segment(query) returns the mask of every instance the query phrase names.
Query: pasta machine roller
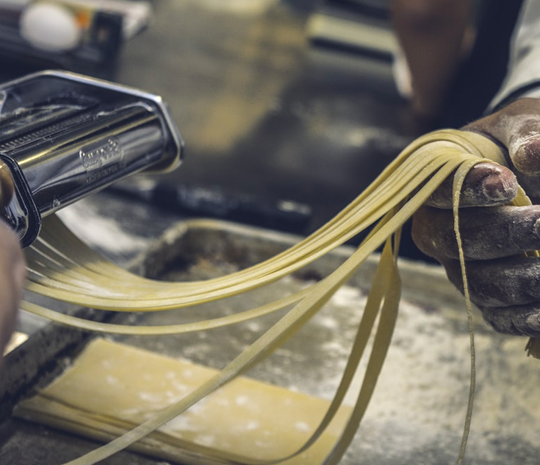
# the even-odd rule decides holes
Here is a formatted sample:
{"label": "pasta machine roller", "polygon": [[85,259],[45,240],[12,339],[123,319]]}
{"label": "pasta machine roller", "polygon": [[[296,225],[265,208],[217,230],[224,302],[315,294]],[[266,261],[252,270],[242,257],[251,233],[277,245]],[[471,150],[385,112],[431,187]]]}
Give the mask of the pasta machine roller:
{"label": "pasta machine roller", "polygon": [[166,172],[173,169],[180,163],[183,153],[183,144],[178,130],[166,106],[159,96],[124,86],[72,73],[56,71],[43,71],[0,85],[0,165],[3,173],[14,185],[14,193],[9,203],[0,213],[18,234],[23,246],[31,244],[39,234],[42,218],[129,175],[142,171]]}

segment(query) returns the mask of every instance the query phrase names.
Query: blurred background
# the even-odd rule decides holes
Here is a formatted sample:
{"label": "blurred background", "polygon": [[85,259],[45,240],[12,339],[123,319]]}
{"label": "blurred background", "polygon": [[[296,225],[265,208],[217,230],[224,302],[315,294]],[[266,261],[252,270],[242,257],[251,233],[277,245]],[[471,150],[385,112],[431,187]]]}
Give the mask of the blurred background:
{"label": "blurred background", "polygon": [[[0,80],[5,81],[40,69],[66,69],[125,84],[160,95],[168,103],[186,144],[186,157],[182,167],[156,181],[168,192],[152,208],[168,210],[176,215],[215,216],[305,234],[323,224],[355,197],[412,139],[431,129],[445,126],[458,127],[480,115],[501,80],[506,60],[505,45],[514,21],[507,9],[517,10],[520,2],[497,1],[477,2],[475,22],[478,33],[471,59],[459,70],[467,79],[457,79],[443,116],[435,121],[417,121],[410,113],[408,102],[396,89],[393,62],[399,47],[390,21],[390,0],[262,0],[44,1],[3,0],[0,30]],[[144,198],[143,183],[117,186],[111,193]],[[424,259],[406,237],[402,255]],[[243,204],[243,211],[233,213],[225,206]]]}

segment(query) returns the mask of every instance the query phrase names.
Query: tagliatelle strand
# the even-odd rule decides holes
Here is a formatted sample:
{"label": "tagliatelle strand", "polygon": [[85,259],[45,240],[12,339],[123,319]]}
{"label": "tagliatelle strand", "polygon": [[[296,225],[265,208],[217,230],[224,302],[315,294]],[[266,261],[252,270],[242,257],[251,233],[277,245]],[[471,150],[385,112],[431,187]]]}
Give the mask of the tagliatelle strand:
{"label": "tagliatelle strand", "polygon": [[[291,253],[297,249],[300,249],[302,244],[309,244],[313,249],[313,244],[316,244],[314,239],[318,234],[324,237],[328,237],[328,231],[329,225],[332,225],[339,218],[344,216],[346,214],[342,213],[339,215],[337,215],[336,219],[329,222],[327,226],[325,226],[297,246],[291,248],[287,253],[291,254]],[[405,158],[402,164],[409,164],[408,170],[417,175],[420,167],[418,160],[416,162],[412,162],[407,158]],[[224,278],[219,278],[216,280],[210,280],[204,284],[206,286],[215,281],[221,281],[235,277],[235,275],[245,273],[243,272],[238,272]],[[404,178],[403,171],[400,171],[398,176],[393,172],[393,176],[400,178],[399,180],[407,185],[408,183],[410,186],[410,179]],[[70,237],[64,232],[61,237],[63,245],[66,240],[70,241]],[[362,193],[356,201],[351,204],[352,205],[356,204],[361,199],[366,198],[365,193]],[[56,235],[63,232],[59,230],[57,223],[54,227],[55,236]],[[386,193],[384,189],[379,192],[384,197],[388,198],[387,191]],[[115,270],[123,274],[122,278],[125,278],[126,271],[119,269]],[[181,288],[186,286],[189,287],[193,285],[190,283],[188,284],[184,284],[176,285]],[[42,235],[43,237],[47,237],[48,230],[46,227]],[[104,266],[103,268],[100,263],[100,272],[98,276],[101,276]],[[380,211],[380,202],[376,206],[375,210]],[[278,260],[280,256],[275,256],[272,261],[274,262]],[[373,203],[373,199],[377,197],[374,195],[368,199]],[[92,260],[96,260],[95,256],[90,259],[90,267],[92,264]],[[393,181],[386,184],[397,186]],[[429,153],[427,153],[425,159],[429,161]],[[71,242],[77,239],[71,236]],[[260,266],[250,268],[252,271]],[[385,177],[384,175],[380,176],[384,179]],[[358,224],[357,219],[354,223]],[[363,209],[365,206],[363,203]],[[347,212],[347,209],[343,210]]]}
{"label": "tagliatelle strand", "polygon": [[[177,416],[200,400],[262,360],[296,332],[327,302],[338,288],[345,283],[364,261],[385,242],[380,265],[339,387],[325,416],[309,440],[299,447],[295,453],[277,460],[248,462],[260,464],[280,463],[300,453],[316,441],[339,409],[357,371],[360,360],[364,357],[367,341],[375,331],[373,344],[362,383],[356,388],[357,400],[341,437],[328,457],[320,463],[337,464],[351,441],[369,403],[389,347],[399,305],[400,285],[396,263],[397,247],[391,244],[393,234],[399,236],[401,227],[428,198],[444,180],[457,171],[455,187],[458,191],[469,170],[478,163],[492,160],[502,164],[505,160],[498,147],[486,138],[474,133],[446,130],[422,136],[404,150],[372,184],[331,221],[295,246],[259,264],[222,277],[187,283],[158,282],[134,275],[102,258],[86,246],[54,217],[46,219],[42,236],[28,253],[29,278],[28,291],[59,300],[102,310],[127,311],[157,311],[183,308],[234,296],[271,283],[298,270],[334,249],[370,226],[377,225],[346,262],[323,280],[296,294],[281,298],[252,310],[210,320],[168,327],[133,327],[86,321],[81,318],[60,314],[30,302],[23,302],[23,307],[61,323],[93,331],[127,334],[169,334],[208,329],[236,323],[294,305],[284,316],[218,374],[180,401],[162,411],[150,420],[108,444],[65,465],[91,465],[127,447]],[[471,326],[471,387],[462,443],[457,463],[463,460],[470,424],[474,391],[474,343]],[[456,234],[461,252],[462,274],[466,283],[466,274],[457,220]],[[454,216],[458,216],[459,192],[454,198]],[[470,297],[466,294],[470,322]],[[378,316],[379,322],[374,331],[374,323]]]}
{"label": "tagliatelle strand", "polygon": [[183,334],[225,327],[258,318],[280,310],[299,301],[309,292],[309,288],[286,297],[271,302],[256,308],[226,316],[188,323],[162,326],[129,326],[125,324],[117,324],[94,321],[58,312],[24,300],[21,304],[21,309],[50,320],[56,323],[98,333],[130,335],[156,335]]}
{"label": "tagliatelle strand", "polygon": [[[65,465],[90,465],[102,460],[148,434],[182,413],[201,399],[232,379],[246,371],[248,367],[265,357],[304,325],[350,277],[367,258],[374,251],[394,232],[398,230],[407,219],[411,209],[410,205],[399,210],[405,214],[397,214],[388,219],[379,232],[365,241],[348,260],[325,279],[313,286],[313,292],[309,294],[287,314],[254,343],[243,352],[214,378],[176,404],[166,409],[154,418],[111,443]],[[437,173],[416,195],[415,199],[425,201],[432,191],[433,184],[440,183],[449,173]],[[378,374],[373,373],[363,383],[365,395],[370,397],[375,385],[373,377],[377,378]],[[357,367],[349,365],[344,376],[352,379],[349,373]],[[384,360],[385,352],[373,352],[375,357]],[[387,347],[390,343],[389,336],[386,340]],[[396,308],[399,300],[394,300]],[[367,398],[365,406],[370,402]],[[262,463],[259,461],[251,463]]]}
{"label": "tagliatelle strand", "polygon": [[469,392],[462,439],[458,456],[457,464],[462,465],[464,458],[469,435],[474,403],[474,397],[476,389],[476,353],[474,336],[473,321],[472,304],[469,291],[463,247],[459,225],[459,209],[461,190],[467,174],[474,165],[474,161],[462,165],[458,170],[454,176],[453,191],[453,203],[454,231],[457,245],[465,299],[469,334],[470,354],[470,377]]}
{"label": "tagliatelle strand", "polygon": [[[163,292],[163,283],[156,283],[155,289],[151,292],[134,281],[131,285],[127,279],[108,288],[96,285],[90,288],[86,282],[80,281],[78,287],[74,281],[67,278],[62,282],[55,281],[51,283],[51,277],[47,276],[39,278],[44,272],[37,263],[37,273],[30,262],[30,280],[27,289],[59,300],[96,308],[119,311],[154,311],[195,305],[241,293],[271,282],[293,272],[310,263],[341,244],[343,240],[337,239],[321,252],[317,251],[310,254],[298,256],[293,254],[283,263],[277,265],[271,260],[266,261],[270,270],[259,274],[257,267],[249,268],[253,273],[245,273],[221,289],[217,289],[212,285],[209,289],[204,281],[193,287],[187,292],[183,293],[181,287],[177,290],[171,285]],[[408,192],[396,192],[388,209],[393,208]],[[362,225],[363,229],[373,223],[374,219]],[[376,219],[386,212],[382,211]]]}

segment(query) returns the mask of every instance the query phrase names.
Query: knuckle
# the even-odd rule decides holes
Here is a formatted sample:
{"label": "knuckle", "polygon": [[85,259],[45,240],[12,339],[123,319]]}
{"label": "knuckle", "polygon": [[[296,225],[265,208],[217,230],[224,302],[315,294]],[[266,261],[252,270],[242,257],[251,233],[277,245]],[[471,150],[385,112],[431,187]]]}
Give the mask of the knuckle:
{"label": "knuckle", "polygon": [[534,307],[518,307],[496,308],[481,308],[484,320],[492,326],[494,330],[500,333],[508,335],[534,337],[540,337],[540,310]]}

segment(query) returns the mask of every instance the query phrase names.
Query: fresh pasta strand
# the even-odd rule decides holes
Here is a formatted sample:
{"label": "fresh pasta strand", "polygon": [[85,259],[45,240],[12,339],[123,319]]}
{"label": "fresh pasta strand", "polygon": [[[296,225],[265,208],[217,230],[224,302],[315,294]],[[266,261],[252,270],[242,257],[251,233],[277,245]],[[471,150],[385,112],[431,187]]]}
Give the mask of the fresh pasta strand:
{"label": "fresh pasta strand", "polygon": [[[155,417],[115,440],[65,465],[91,465],[129,446],[177,416],[203,398],[261,361],[301,328],[353,274],[371,254],[384,244],[379,266],[341,382],[324,418],[310,439],[293,454],[278,460],[250,462],[260,464],[281,463],[305,450],[317,440],[339,409],[364,356],[368,339],[374,337],[362,383],[356,389],[356,403],[342,435],[328,457],[320,459],[323,464],[337,464],[351,442],[369,403],[390,344],[398,310],[401,286],[397,266],[397,251],[401,227],[429,197],[446,178],[455,174],[454,199],[455,232],[459,247],[463,281],[466,287],[466,270],[459,233],[458,210],[461,187],[468,172],[477,163],[491,160],[504,165],[504,157],[495,144],[478,134],[444,129],[421,137],[405,149],[366,190],[325,225],[289,249],[257,265],[217,278],[186,283],[160,282],[137,276],[107,261],[84,244],[55,217],[46,218],[40,239],[27,251],[29,275],[27,291],[57,300],[105,311],[130,312],[150,312],[175,309],[177,311],[240,294],[271,283],[299,270],[368,228],[374,228],[349,259],[327,277],[303,291],[283,297],[254,309],[215,319],[165,327],[140,327],[95,322],[57,312],[25,300],[21,308],[63,324],[90,331],[145,335],[156,334],[178,334],[215,328],[238,323],[292,306],[272,327],[213,378],[177,403],[164,410]],[[460,465],[464,459],[473,406],[475,377],[475,360],[470,298],[466,289],[465,296],[471,338],[471,384],[462,441],[457,460]],[[520,192],[516,205],[529,202],[524,193]]]}

